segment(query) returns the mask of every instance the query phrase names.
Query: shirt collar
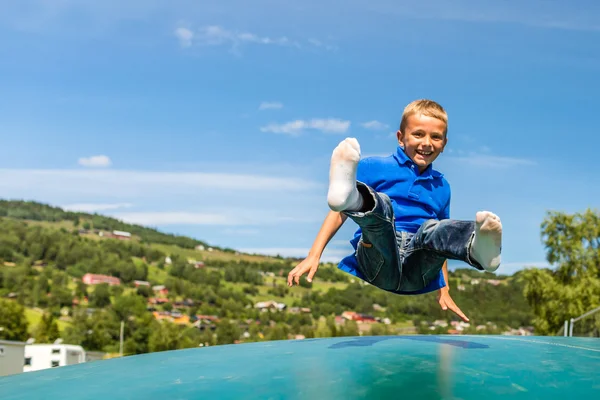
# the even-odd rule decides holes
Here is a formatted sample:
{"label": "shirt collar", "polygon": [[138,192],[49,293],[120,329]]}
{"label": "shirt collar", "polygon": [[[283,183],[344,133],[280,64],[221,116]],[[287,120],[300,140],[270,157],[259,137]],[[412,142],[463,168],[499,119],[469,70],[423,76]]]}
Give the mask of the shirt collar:
{"label": "shirt collar", "polygon": [[[416,169],[417,165],[407,156],[404,150],[401,146],[398,146],[396,152],[394,156],[400,165],[405,165],[413,167]],[[427,168],[422,174],[418,175],[421,179],[429,179],[440,178],[444,175],[433,169],[433,164],[430,164]]]}

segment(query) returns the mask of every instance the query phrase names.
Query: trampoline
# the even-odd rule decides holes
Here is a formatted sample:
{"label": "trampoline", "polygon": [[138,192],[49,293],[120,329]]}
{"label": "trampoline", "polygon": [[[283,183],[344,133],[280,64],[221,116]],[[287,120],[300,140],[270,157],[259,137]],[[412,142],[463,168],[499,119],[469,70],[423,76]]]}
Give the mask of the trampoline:
{"label": "trampoline", "polygon": [[591,338],[501,336],[411,335],[407,336],[345,337],[262,342],[180,350],[132,356],[26,373],[0,378],[0,400],[26,399],[162,399],[473,399],[533,399],[600,398],[600,340]]}

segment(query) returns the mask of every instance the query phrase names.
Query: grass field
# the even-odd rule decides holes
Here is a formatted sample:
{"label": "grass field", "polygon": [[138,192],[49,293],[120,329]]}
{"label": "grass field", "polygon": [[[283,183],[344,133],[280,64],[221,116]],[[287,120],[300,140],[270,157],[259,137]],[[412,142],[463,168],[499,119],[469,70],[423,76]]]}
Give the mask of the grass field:
{"label": "grass field", "polygon": [[289,262],[266,256],[230,253],[217,250],[210,251],[206,250],[185,249],[174,245],[158,244],[151,244],[151,246],[167,254],[176,254],[189,259],[208,262],[212,260],[225,261],[236,261],[240,260],[259,263],[262,262],[281,262],[282,264],[287,266]]}
{"label": "grass field", "polygon": [[42,221],[28,220],[24,220],[28,225],[33,226],[40,226],[45,228],[49,228],[58,229],[63,228],[68,230],[72,230],[76,228],[73,224],[73,222],[65,220],[53,222],[54,221]]}
{"label": "grass field", "polygon": [[[208,261],[212,260],[227,261],[234,261],[241,260],[251,262],[280,262],[287,267],[290,261],[281,260],[273,257],[257,255],[253,255],[240,253],[233,253],[216,250],[211,251],[205,250],[185,249],[177,246],[157,243],[152,243],[150,246],[159,250],[167,254],[177,254],[189,259],[194,259],[200,261]],[[72,231],[81,228],[86,219],[81,219],[79,226],[75,227],[72,221],[45,221],[25,220],[23,221],[32,226],[41,226],[47,228],[61,229],[62,228]],[[82,234],[81,236],[97,240],[106,240],[109,238],[104,238],[95,234]],[[138,239],[136,236],[134,239]]]}
{"label": "grass field", "polygon": [[[29,332],[32,333],[32,332],[40,321],[42,317],[42,312],[31,308],[25,308],[25,312],[26,318],[29,324]],[[61,320],[57,320],[58,329],[62,333],[66,327],[70,326],[70,323]]]}

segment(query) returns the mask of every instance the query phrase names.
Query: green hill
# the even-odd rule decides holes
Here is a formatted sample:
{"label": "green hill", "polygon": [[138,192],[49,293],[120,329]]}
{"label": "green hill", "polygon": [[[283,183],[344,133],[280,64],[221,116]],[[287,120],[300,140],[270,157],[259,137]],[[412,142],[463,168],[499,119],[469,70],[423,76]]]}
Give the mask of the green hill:
{"label": "green hill", "polygon": [[[113,218],[97,214],[90,214],[86,213],[65,211],[60,208],[36,202],[28,201],[0,200],[0,217],[7,217],[15,219],[37,221],[62,222],[72,222],[74,226],[89,229],[127,231],[139,237],[142,241],[150,243],[159,243],[176,245],[183,248],[188,248],[192,249],[199,245],[203,245],[208,247],[207,243],[186,237],[163,233],[155,229],[132,224],[129,224]],[[233,251],[228,249],[222,249],[225,251]]]}
{"label": "green hill", "polygon": [[[439,320],[449,323],[458,318],[438,306],[435,293],[418,296],[396,296],[365,284],[327,264],[321,266],[313,283],[301,280],[301,286],[287,287],[286,277],[296,260],[243,254],[231,249],[220,249],[205,242],[123,222],[96,214],[74,213],[34,202],[0,201],[0,296],[6,299],[0,307],[0,326],[25,324],[26,328],[0,331],[0,338],[23,340],[32,335],[39,341],[50,341],[59,336],[66,342],[84,345],[86,349],[113,352],[118,349],[120,322],[125,322],[125,352],[131,354],[187,347],[249,341],[285,339],[295,337],[319,337],[363,334],[432,333],[455,328],[450,325],[443,327]],[[517,279],[464,269],[449,273],[452,298],[471,319],[471,326],[460,326],[463,332],[492,333],[530,325],[532,315],[523,295],[522,283]],[[108,275],[119,279],[119,285],[85,285],[81,278],[88,273]],[[114,230],[130,232],[133,236],[119,239],[110,235]],[[347,319],[351,315],[344,312],[354,312],[359,321]],[[260,309],[257,302],[273,301]]]}

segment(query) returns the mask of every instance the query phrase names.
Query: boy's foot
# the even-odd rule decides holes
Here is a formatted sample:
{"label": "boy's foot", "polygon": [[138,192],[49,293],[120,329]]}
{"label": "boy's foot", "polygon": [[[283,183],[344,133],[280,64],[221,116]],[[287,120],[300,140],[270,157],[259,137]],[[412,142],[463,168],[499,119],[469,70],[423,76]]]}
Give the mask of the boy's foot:
{"label": "boy's foot", "polygon": [[360,210],[363,204],[362,198],[356,186],[356,175],[357,165],[360,159],[360,147],[358,141],[354,138],[346,138],[334,149],[331,159],[329,179],[329,186],[327,198],[329,207],[334,211],[342,211],[347,210],[356,211]]}
{"label": "boy's foot", "polygon": [[476,213],[476,224],[474,240],[471,249],[471,255],[487,272],[494,272],[499,267],[501,259],[502,225],[499,217],[490,212],[484,211]]}

